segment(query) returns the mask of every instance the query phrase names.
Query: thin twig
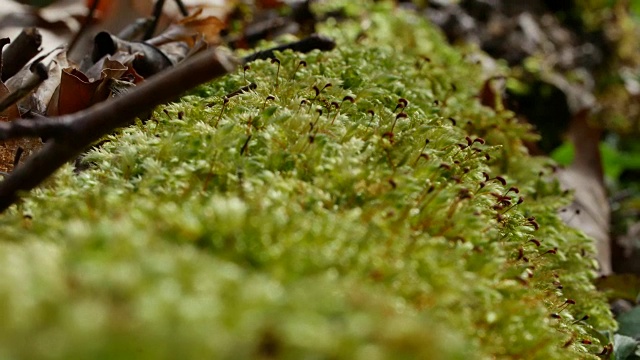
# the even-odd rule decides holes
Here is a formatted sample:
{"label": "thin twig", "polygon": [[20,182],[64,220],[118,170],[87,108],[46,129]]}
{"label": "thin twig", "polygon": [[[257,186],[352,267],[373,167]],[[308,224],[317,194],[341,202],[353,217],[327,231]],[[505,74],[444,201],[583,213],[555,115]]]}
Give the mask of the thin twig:
{"label": "thin twig", "polygon": [[336,45],[335,41],[332,39],[318,34],[314,34],[306,38],[297,42],[282,45],[252,54],[243,58],[244,63],[246,63],[261,59],[264,60],[271,59],[275,59],[275,52],[277,51],[281,52],[289,49],[301,53],[307,53],[313,50],[317,50],[328,51],[334,49]]}
{"label": "thin twig", "polygon": [[[29,131],[37,128],[53,136],[40,151],[28,158],[0,183],[0,213],[17,201],[19,192],[31,190],[101,137],[119,127],[129,124],[140,114],[148,111],[158,105],[175,99],[185,91],[205,82],[233,71],[236,62],[232,57],[215,50],[209,50],[196,55],[181,65],[154,76],[137,87],[126,96],[100,103],[88,109],[60,117],[29,120],[39,125],[34,125]],[[7,123],[15,125],[9,127],[21,127],[26,128],[23,120]],[[30,135],[36,135],[35,130]]]}
{"label": "thin twig", "polygon": [[152,21],[151,25],[147,28],[142,41],[145,41],[153,37],[153,35],[155,32],[160,18],[162,14],[162,11],[164,6],[165,0],[157,0],[155,3],[152,16]]}
{"label": "thin twig", "polygon": [[182,0],[175,0],[178,7],[182,15],[183,16],[185,17],[189,15],[188,10],[184,4]]}
{"label": "thin twig", "polygon": [[82,24],[80,29],[76,33],[73,38],[68,48],[68,53],[72,53],[71,52],[77,44],[79,40],[82,35],[93,22],[94,15],[97,8],[99,6],[100,0],[93,0],[92,4],[87,15]]}

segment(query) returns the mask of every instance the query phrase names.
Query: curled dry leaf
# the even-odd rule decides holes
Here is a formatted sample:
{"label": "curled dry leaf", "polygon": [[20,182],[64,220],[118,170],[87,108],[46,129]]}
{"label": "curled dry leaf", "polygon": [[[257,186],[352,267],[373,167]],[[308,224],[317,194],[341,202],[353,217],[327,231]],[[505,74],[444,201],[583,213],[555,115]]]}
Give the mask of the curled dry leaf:
{"label": "curled dry leaf", "polygon": [[[45,114],[49,103],[60,83],[62,69],[69,66],[65,51],[58,51],[51,54],[51,59],[48,57],[42,60],[43,64],[49,62],[47,75],[47,79],[43,82],[30,94],[21,100],[18,104],[19,109],[28,110],[40,114]],[[28,82],[32,74],[30,66],[24,66],[19,72],[6,82],[7,87],[13,92],[18,89]]]}
{"label": "curled dry leaf", "polygon": [[187,56],[187,55],[191,53],[191,48],[187,43],[183,42],[173,42],[158,46],[158,49],[164,53],[171,62],[171,63],[176,64],[184,60]]}
{"label": "curled dry leaf", "polygon": [[119,79],[127,74],[131,74],[131,79],[139,79],[129,67],[109,57],[104,57],[85,73],[77,69],[71,68],[66,68],[62,70],[60,85],[48,108],[47,113],[50,116],[69,114],[85,109],[96,103],[106,100],[111,94],[111,81]]}
{"label": "curled dry leaf", "polygon": [[124,55],[119,58],[126,61],[124,63],[111,56],[107,56],[102,58],[84,73],[90,82],[98,81],[107,78],[119,78],[125,74],[129,69],[127,65],[127,61],[129,64],[136,58],[130,55],[124,56]]}
{"label": "curled dry leaf", "polygon": [[122,67],[119,64],[127,67],[127,71],[119,76],[120,78],[124,78],[128,81],[137,84],[143,81],[145,79],[137,73],[133,67],[133,63],[136,58],[135,55],[119,51],[112,55],[107,55],[94,64],[89,62],[80,67],[81,71],[86,74],[89,79],[99,79],[106,75],[113,74],[111,77],[115,78],[116,74],[111,71]]}
{"label": "curled dry leaf", "polygon": [[160,50],[154,46],[141,42],[133,42],[122,40],[115,36],[105,32],[101,32],[96,35],[95,39],[94,50],[92,54],[92,61],[97,62],[106,55],[112,55],[119,51],[137,56],[133,61],[133,67],[137,73],[146,78],[174,65],[169,58]]}
{"label": "curled dry leaf", "polygon": [[73,113],[84,109],[97,102],[96,93],[101,81],[92,81],[83,73],[76,69],[71,68],[67,68],[62,71],[61,81],[60,86],[56,94],[53,98],[48,110],[48,116],[61,115]]}

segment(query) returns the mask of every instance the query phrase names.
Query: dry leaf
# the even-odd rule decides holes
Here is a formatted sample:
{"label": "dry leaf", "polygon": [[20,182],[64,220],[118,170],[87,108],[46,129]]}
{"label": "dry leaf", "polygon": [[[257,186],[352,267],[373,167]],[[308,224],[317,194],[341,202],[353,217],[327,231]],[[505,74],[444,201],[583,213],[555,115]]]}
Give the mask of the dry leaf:
{"label": "dry leaf", "polygon": [[597,258],[600,264],[600,273],[607,276],[612,273],[610,242],[610,206],[604,184],[602,166],[598,145],[600,140],[601,130],[589,126],[587,119],[589,111],[585,110],[575,114],[569,129],[569,136],[575,147],[575,160],[567,169],[560,169],[557,175],[559,180],[563,187],[574,191],[574,201],[571,206],[561,213],[561,217],[571,226],[582,231],[596,240]]}
{"label": "dry leaf", "polygon": [[99,85],[99,82],[91,82],[83,73],[76,69],[70,68],[65,68],[62,72],[60,85],[52,99],[47,111],[47,115],[52,116],[56,116],[68,114],[85,109],[90,106],[93,102],[94,95]]}
{"label": "dry leaf", "polygon": [[196,13],[179,21],[177,24],[172,25],[161,34],[156,37],[149,39],[146,43],[157,46],[173,42],[180,41],[186,42],[191,48],[199,37],[203,37],[206,42],[210,44],[219,44],[221,40],[220,35],[221,30],[225,28],[224,22],[217,18],[212,16],[202,18],[201,15],[202,10],[200,9]]}
{"label": "dry leaf", "polygon": [[[49,103],[60,83],[62,69],[69,66],[65,51],[57,51],[52,54],[50,61],[48,57],[42,60],[43,63],[49,63],[48,68],[48,78],[43,82],[28,96],[18,102],[19,108],[30,110],[40,114],[45,114]],[[34,75],[27,64],[19,72],[7,81],[6,85],[12,92],[20,88]]]}
{"label": "dry leaf", "polygon": [[117,52],[124,52],[135,56],[133,63],[134,68],[138,74],[145,78],[174,65],[168,57],[160,50],[156,47],[143,42],[131,42],[120,39],[115,36],[105,32],[102,32],[96,35],[94,49],[92,56],[92,61],[97,62],[106,55],[113,54]]}
{"label": "dry leaf", "polygon": [[[0,116],[6,119],[5,121],[14,119],[20,117],[20,112],[19,114],[18,106],[14,104],[10,106],[6,109],[4,111],[0,112]],[[10,91],[5,84],[0,81],[0,98],[4,97],[10,93]]]}
{"label": "dry leaf", "polygon": [[128,67],[122,63],[118,61],[113,59],[110,55],[101,59],[89,69],[84,73],[87,78],[89,82],[93,82],[107,78],[114,78],[118,79],[128,71]]}
{"label": "dry leaf", "polygon": [[132,84],[142,81],[142,78],[137,74],[133,68],[113,59],[116,58],[131,63],[135,57],[129,54],[117,53],[114,57],[110,56],[103,57],[95,64],[85,72],[79,70],[74,68],[66,68],[62,70],[60,85],[50,103],[47,113],[50,116],[62,115],[76,112],[88,108],[94,104],[108,99],[112,93],[112,82],[121,78]]}
{"label": "dry leaf", "polygon": [[504,76],[493,76],[488,79],[484,82],[483,86],[478,96],[481,103],[483,105],[499,111],[504,108],[503,104],[504,92],[506,85],[506,80]]}

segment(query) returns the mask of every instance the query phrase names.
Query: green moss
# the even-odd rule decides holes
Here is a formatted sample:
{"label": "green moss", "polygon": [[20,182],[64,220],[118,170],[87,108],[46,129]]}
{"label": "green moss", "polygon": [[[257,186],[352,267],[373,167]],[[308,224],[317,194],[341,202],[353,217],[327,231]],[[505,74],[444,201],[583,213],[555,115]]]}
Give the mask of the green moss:
{"label": "green moss", "polygon": [[[521,139],[534,136],[509,113],[482,107],[476,97],[482,85],[482,70],[459,51],[449,47],[438,32],[413,15],[378,4],[361,18],[336,25],[331,19],[321,31],[338,38],[339,48],[329,53],[280,53],[281,69],[266,60],[253,63],[245,75],[240,71],[207,85],[156,112],[151,120],[123,130],[84,159],[91,168],[75,175],[70,165],[1,218],[3,235],[0,250],[0,358],[317,358],[370,359],[427,358],[434,359],[511,358],[560,359],[594,358],[603,345],[597,331],[615,328],[604,299],[589,282],[595,276],[592,241],[561,224],[555,212],[569,201],[550,178],[549,159],[528,157]],[[496,210],[497,195],[502,195],[516,185],[523,203]],[[223,111],[222,96],[249,82],[256,82],[257,89],[231,98]],[[396,119],[398,98],[408,99],[407,117]],[[486,179],[482,173],[505,176],[508,184]],[[359,23],[371,22],[365,37],[359,36]],[[467,147],[465,137],[485,139]],[[577,302],[563,310],[566,298]],[[535,229],[530,217],[534,215],[540,230]],[[308,64],[295,71],[301,59]],[[356,102],[342,101],[350,95]]]}

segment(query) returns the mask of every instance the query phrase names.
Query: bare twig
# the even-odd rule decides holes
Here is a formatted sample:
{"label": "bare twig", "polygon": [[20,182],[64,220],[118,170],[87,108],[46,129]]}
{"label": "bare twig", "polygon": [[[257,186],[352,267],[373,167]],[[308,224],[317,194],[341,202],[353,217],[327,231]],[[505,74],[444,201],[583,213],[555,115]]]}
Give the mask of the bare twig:
{"label": "bare twig", "polygon": [[180,12],[181,12],[182,16],[186,16],[185,17],[189,15],[188,11],[182,0],[175,0],[176,3],[178,7]]}
{"label": "bare twig", "polygon": [[[5,210],[18,199],[18,192],[31,190],[102,136],[111,132],[117,128],[131,123],[136,116],[149,110],[162,103],[173,100],[185,91],[200,84],[233,71],[236,62],[232,57],[215,50],[209,50],[196,55],[181,65],[156,75],[133,90],[126,96],[100,103],[86,110],[72,114],[53,118],[45,118],[30,120],[19,120],[8,123],[9,127],[3,126],[4,138],[14,137],[18,133],[22,135],[40,136],[45,133],[52,137],[39,152],[31,156],[0,183],[0,212]],[[25,121],[30,121],[38,125],[27,126]],[[27,130],[15,132],[12,128],[22,128]]]}
{"label": "bare twig", "polygon": [[99,32],[94,39],[94,47],[91,58],[94,63],[97,62],[106,55],[115,53],[119,50],[139,54],[133,62],[133,66],[137,73],[145,78],[149,77],[172,66],[173,64],[167,55],[158,48],[145,42],[131,42],[120,39],[106,32]]}
{"label": "bare twig", "polygon": [[164,6],[165,0],[156,0],[153,11],[152,17],[152,21],[151,25],[147,28],[142,41],[145,41],[153,37],[157,27],[158,22],[162,14],[162,11]]}
{"label": "bare twig", "polygon": [[42,41],[42,37],[36,28],[25,28],[2,53],[3,62],[1,80],[5,81],[14,75],[36,55],[39,53]]}
{"label": "bare twig", "polygon": [[329,51],[335,48],[336,44],[334,40],[318,34],[314,34],[306,38],[297,42],[282,45],[252,54],[243,58],[244,63],[246,63],[261,59],[263,60],[275,58],[275,52],[278,51],[282,52],[289,49],[296,52],[305,53],[315,50]]}
{"label": "bare twig", "polygon": [[93,22],[94,15],[97,8],[99,6],[100,0],[94,0],[85,19],[81,26],[81,28],[77,31],[69,45],[68,49],[68,53],[71,53],[74,48],[77,44],[79,40],[82,35]]}
{"label": "bare twig", "polygon": [[226,41],[231,47],[236,48],[244,44],[248,44],[250,46],[254,46],[259,41],[268,38],[271,34],[276,33],[291,24],[291,19],[284,17],[274,17],[276,18],[271,18],[249,25],[242,34],[237,35],[226,38]]}
{"label": "bare twig", "polygon": [[33,90],[37,87],[48,78],[48,70],[46,66],[40,62],[39,62],[34,65],[32,70],[33,74],[21,85],[21,87],[10,93],[6,96],[0,100],[0,112],[4,111],[5,109],[14,104],[27,95]]}

